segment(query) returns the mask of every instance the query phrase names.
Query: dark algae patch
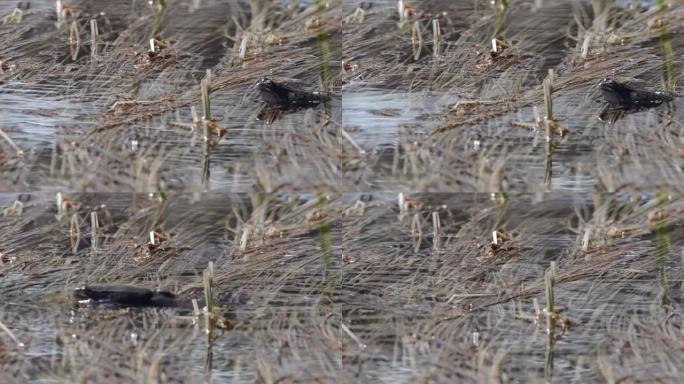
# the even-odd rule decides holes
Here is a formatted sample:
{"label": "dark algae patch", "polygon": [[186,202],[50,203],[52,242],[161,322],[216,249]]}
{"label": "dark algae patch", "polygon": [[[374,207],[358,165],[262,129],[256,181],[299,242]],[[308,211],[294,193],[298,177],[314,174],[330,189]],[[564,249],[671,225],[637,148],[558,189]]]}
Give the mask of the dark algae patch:
{"label": "dark algae patch", "polygon": [[684,383],[682,324],[684,303],[684,158],[683,99],[684,5],[681,1],[579,0],[64,0],[0,1],[0,383]]}

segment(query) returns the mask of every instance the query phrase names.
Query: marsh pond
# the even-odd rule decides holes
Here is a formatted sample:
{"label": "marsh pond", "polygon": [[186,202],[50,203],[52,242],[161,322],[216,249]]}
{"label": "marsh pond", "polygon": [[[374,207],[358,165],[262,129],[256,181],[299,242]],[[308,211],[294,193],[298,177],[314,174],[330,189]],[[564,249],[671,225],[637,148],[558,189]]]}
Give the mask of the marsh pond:
{"label": "marsh pond", "polygon": [[684,2],[675,0],[5,0],[0,1],[0,383],[684,383],[684,61]]}

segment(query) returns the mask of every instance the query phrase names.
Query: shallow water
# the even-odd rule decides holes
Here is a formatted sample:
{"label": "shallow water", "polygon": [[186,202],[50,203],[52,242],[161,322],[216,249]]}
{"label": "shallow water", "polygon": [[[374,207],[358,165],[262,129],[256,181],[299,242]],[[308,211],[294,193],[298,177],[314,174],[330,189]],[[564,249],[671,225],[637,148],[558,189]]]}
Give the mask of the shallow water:
{"label": "shallow water", "polygon": [[348,92],[343,91],[342,120],[344,127],[351,131],[351,135],[363,148],[390,147],[398,146],[398,139],[402,134],[402,130],[412,130],[415,134],[426,133],[437,124],[424,118],[430,114],[438,113],[445,108],[444,98],[437,95],[426,96],[407,93],[389,93],[385,90],[370,90],[359,92],[352,91]]}
{"label": "shallow water", "polygon": [[[9,135],[19,147],[29,149],[50,147],[54,145],[56,138],[56,131],[58,127],[77,123],[83,115],[95,112],[96,108],[82,101],[71,102],[59,95],[60,89],[52,89],[42,86],[38,89],[20,82],[10,82],[0,88],[0,93],[4,106],[0,113],[0,118],[3,122],[3,126],[14,131]],[[83,125],[88,126],[93,124],[82,120]]]}
{"label": "shallow water", "polygon": [[[0,140],[0,320],[22,344],[0,329],[0,382],[510,382],[681,381],[682,359],[680,335],[684,284],[684,209],[682,205],[683,97],[653,109],[605,117],[596,82],[611,76],[645,89],[664,89],[668,65],[676,84],[682,76],[682,41],[671,40],[672,62],[661,34],[646,27],[656,14],[649,1],[642,10],[607,7],[607,18],[596,25],[591,1],[512,1],[509,11],[499,11],[487,1],[409,1],[408,19],[402,25],[395,1],[169,1],[158,33],[169,45],[156,60],[146,53],[158,17],[145,1],[72,1],[82,44],[76,60],[70,59],[68,28],[55,26],[54,1],[35,1],[20,24],[0,24],[0,58],[17,67],[0,76],[0,127],[24,153],[17,155],[10,144]],[[203,297],[203,272],[213,262],[213,287],[219,315],[235,327],[231,330],[214,329],[215,340],[207,340],[204,323],[176,310],[145,308],[118,310],[77,306],[69,292],[82,284],[124,284],[169,290],[186,299]],[[331,101],[310,109],[276,111],[260,101],[255,82],[265,76],[307,91],[330,92]],[[545,112],[541,83],[551,68],[555,73],[553,106],[558,128],[547,141],[545,127],[534,119]],[[211,68],[211,114],[216,125],[204,124],[199,82]],[[98,12],[102,36],[96,58],[91,57],[89,19]],[[679,36],[684,7],[674,4],[666,16],[671,34]],[[594,34],[584,59],[576,19]],[[499,57],[489,54],[493,34],[510,44]],[[418,23],[422,39],[419,58],[414,59],[412,26]],[[436,54],[433,20],[439,20],[442,41]],[[550,269],[555,268],[552,300],[548,295]],[[607,42],[610,32],[623,39],[619,45]],[[0,1],[0,15],[14,6]],[[557,323],[549,330],[546,313]]]}

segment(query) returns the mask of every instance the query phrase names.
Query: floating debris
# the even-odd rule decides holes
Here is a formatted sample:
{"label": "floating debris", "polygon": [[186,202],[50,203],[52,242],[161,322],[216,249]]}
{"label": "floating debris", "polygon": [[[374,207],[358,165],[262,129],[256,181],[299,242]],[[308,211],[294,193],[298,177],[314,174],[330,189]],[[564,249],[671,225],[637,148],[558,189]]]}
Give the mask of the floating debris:
{"label": "floating debris", "polygon": [[136,59],[134,65],[135,68],[139,70],[146,70],[155,67],[159,70],[163,70],[177,62],[178,57],[167,49],[169,47],[169,43],[158,39],[149,39],[149,50],[136,53]]}
{"label": "floating debris", "polygon": [[23,16],[24,13],[20,7],[22,6],[20,2],[17,7],[12,12],[12,13],[2,18],[2,22],[3,26],[5,24],[14,23],[18,24],[22,22]]}
{"label": "floating debris", "polygon": [[0,74],[10,71],[14,68],[10,65],[5,61],[0,60]]}

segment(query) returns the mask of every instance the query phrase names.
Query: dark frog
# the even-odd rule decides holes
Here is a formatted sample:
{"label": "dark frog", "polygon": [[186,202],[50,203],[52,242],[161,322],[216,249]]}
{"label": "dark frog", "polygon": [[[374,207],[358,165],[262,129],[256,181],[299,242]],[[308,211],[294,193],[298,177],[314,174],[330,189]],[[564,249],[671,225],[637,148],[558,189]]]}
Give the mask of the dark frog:
{"label": "dark frog", "polygon": [[179,305],[174,294],[169,292],[154,290],[143,288],[121,285],[97,286],[89,286],[85,285],[75,289],[73,294],[75,299],[81,303],[94,304],[117,307],[145,307],[149,306],[156,307],[174,307]]}
{"label": "dark frog", "polygon": [[282,109],[299,108],[312,107],[330,99],[330,97],[320,92],[310,92],[294,89],[286,85],[275,82],[267,78],[264,78],[257,82],[257,89],[262,100],[269,105]]}
{"label": "dark frog", "polygon": [[599,84],[599,88],[605,101],[612,106],[624,109],[636,109],[656,107],[664,102],[672,101],[672,97],[662,92],[653,92],[635,89],[631,87],[611,79],[603,79]]}

